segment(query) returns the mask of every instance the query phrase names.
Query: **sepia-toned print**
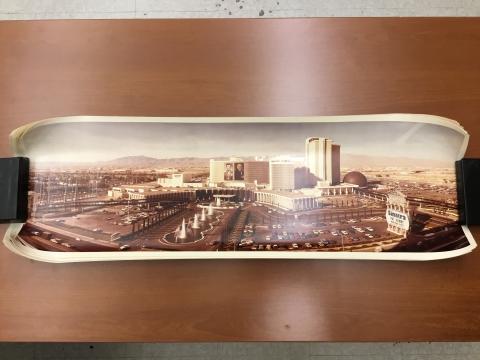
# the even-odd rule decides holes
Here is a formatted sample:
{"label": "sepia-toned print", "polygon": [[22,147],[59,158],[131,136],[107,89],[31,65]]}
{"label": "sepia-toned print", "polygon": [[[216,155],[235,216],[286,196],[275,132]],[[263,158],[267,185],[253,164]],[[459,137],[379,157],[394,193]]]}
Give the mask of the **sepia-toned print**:
{"label": "sepia-toned print", "polygon": [[463,135],[448,127],[428,123],[367,121],[359,122],[295,122],[132,122],[98,121],[53,123],[31,129],[22,140],[32,163],[29,198],[30,216],[19,235],[23,241],[40,250],[59,252],[136,251],[341,252],[438,252],[460,249],[470,244],[458,221],[454,163],[465,140]]}

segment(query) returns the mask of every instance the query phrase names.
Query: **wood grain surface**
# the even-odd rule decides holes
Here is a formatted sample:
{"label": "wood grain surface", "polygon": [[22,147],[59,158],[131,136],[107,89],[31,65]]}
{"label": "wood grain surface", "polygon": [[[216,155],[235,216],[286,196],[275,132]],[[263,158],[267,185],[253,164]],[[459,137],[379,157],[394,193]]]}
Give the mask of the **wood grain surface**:
{"label": "wood grain surface", "polygon": [[[0,155],[9,156],[7,136],[16,127],[42,118],[70,115],[215,116],[285,116],[390,113],[395,112],[435,114],[458,120],[472,136],[467,155],[480,157],[480,20],[473,18],[323,19],[243,20],[180,20],[20,21],[0,23]],[[331,261],[166,261],[68,264],[58,265],[31,261],[13,254],[2,246],[0,250],[0,341],[260,341],[331,341],[480,340],[480,250],[459,258],[435,262]],[[478,226],[473,233],[480,237]]]}

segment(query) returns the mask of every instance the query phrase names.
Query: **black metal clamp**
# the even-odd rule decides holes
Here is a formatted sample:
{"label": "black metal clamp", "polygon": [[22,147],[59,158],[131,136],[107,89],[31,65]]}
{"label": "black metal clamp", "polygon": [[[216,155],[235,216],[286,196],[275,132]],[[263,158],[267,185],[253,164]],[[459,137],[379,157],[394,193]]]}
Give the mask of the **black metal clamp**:
{"label": "black metal clamp", "polygon": [[10,158],[0,158],[0,223],[11,222],[26,222],[28,215],[28,193],[29,171],[29,159],[22,157],[14,157]]}
{"label": "black metal clamp", "polygon": [[455,162],[456,170],[457,192],[459,219],[459,223],[467,225],[480,225],[480,159],[465,158]]}

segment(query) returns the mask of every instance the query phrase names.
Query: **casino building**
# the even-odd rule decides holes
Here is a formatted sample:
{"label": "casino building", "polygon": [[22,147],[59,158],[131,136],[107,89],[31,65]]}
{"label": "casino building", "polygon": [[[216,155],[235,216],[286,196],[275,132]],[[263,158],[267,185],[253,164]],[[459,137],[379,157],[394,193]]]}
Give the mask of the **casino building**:
{"label": "casino building", "polygon": [[155,183],[144,183],[146,184],[127,185],[123,185],[112,187],[112,189],[108,191],[108,196],[115,200],[123,199],[155,201],[190,201],[195,199],[195,191],[184,189],[166,190],[161,188]]}
{"label": "casino building", "polygon": [[334,144],[331,139],[316,137],[308,137],[305,142],[305,165],[321,184],[322,185],[336,185],[340,183],[340,145]]}
{"label": "casino building", "polygon": [[315,209],[323,207],[323,201],[326,197],[340,195],[346,195],[353,194],[359,185],[344,183],[338,185],[310,188],[305,188],[298,190],[291,191],[273,190],[259,190],[255,191],[255,201],[267,205],[280,208],[284,210],[295,211],[303,211]]}
{"label": "casino building", "polygon": [[270,161],[269,169],[270,185],[270,190],[291,190],[295,189],[295,167],[294,163],[290,161],[285,161],[279,160],[277,161]]}
{"label": "casino building", "polygon": [[264,191],[255,191],[255,198],[256,202],[286,210],[293,211],[299,211],[319,208],[323,206],[319,196],[305,194],[296,192],[276,191],[264,190]]}
{"label": "casino building", "polygon": [[345,175],[343,179],[343,183],[348,184],[352,184],[356,185],[361,188],[367,186],[368,184],[367,177],[366,179],[365,175],[360,172],[356,171],[351,171],[346,174]]}
{"label": "casino building", "polygon": [[190,173],[174,173],[166,175],[167,177],[157,179],[157,184],[163,187],[202,187],[206,184],[198,181],[193,181],[193,175]]}
{"label": "casino building", "polygon": [[250,184],[255,184],[253,183],[262,184],[269,184],[269,161],[244,161],[245,177],[245,183]]}
{"label": "casino building", "polygon": [[[255,201],[287,210],[297,211],[315,209],[323,206],[322,197],[353,194],[357,189],[367,186],[367,181],[364,175],[354,171],[347,174],[341,183],[340,172],[340,145],[334,144],[331,139],[319,137],[310,137],[305,140],[305,158],[279,157],[266,161],[231,158],[227,160],[210,159],[210,169],[209,186],[213,188],[222,187],[239,188],[243,187],[254,195]],[[245,186],[249,184],[254,186]]]}

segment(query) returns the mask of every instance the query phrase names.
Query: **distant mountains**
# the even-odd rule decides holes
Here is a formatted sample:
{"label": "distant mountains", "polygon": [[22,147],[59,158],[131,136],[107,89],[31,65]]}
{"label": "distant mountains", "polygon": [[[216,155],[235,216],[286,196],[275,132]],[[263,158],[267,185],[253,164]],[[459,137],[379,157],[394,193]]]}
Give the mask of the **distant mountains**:
{"label": "distant mountains", "polygon": [[[203,158],[191,157],[160,159],[146,156],[128,156],[106,161],[100,161],[93,163],[81,163],[43,162],[35,164],[37,168],[46,169],[72,168],[79,169],[93,168],[116,169],[150,169],[175,168],[197,168],[208,167],[210,158]],[[401,168],[440,168],[453,166],[452,162],[423,159],[417,159],[398,157],[374,156],[351,154],[341,154],[341,168],[353,168],[357,169],[370,168],[403,167]],[[228,157],[219,157],[213,159],[220,160],[228,160]],[[245,160],[253,160],[253,157],[241,157]]]}
{"label": "distant mountains", "polygon": [[414,159],[406,157],[371,156],[352,154],[341,154],[341,167],[354,168],[358,169],[367,168],[383,168],[390,167],[413,168],[442,168],[455,166],[452,161],[445,161],[425,159]]}
{"label": "distant mountains", "polygon": [[95,165],[106,168],[127,168],[138,169],[151,168],[156,169],[163,168],[178,167],[182,168],[189,167],[205,167],[209,166],[209,159],[205,158],[200,158],[190,157],[180,158],[160,159],[144,156],[127,156],[108,161],[98,162]]}

